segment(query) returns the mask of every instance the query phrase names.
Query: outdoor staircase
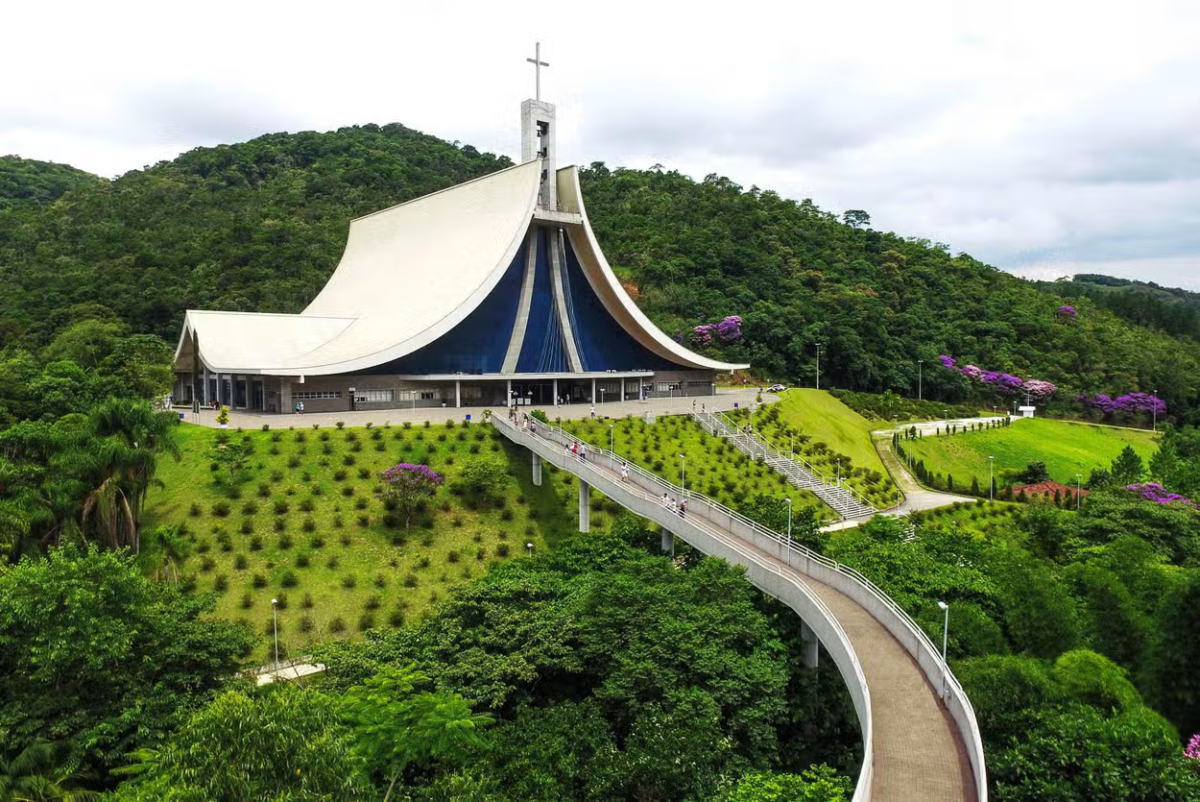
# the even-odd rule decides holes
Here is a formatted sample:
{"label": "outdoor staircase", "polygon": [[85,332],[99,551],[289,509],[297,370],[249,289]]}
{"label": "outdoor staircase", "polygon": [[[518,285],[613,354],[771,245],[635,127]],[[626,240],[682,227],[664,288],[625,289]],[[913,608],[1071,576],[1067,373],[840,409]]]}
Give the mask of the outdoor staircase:
{"label": "outdoor staircase", "polygon": [[866,517],[875,513],[876,509],[853,490],[843,485],[829,482],[825,476],[804,460],[792,458],[778,451],[756,433],[741,428],[721,412],[692,412],[693,419],[707,432],[727,440],[753,460],[759,460],[787,478],[790,483],[796,487],[813,493],[844,519]]}

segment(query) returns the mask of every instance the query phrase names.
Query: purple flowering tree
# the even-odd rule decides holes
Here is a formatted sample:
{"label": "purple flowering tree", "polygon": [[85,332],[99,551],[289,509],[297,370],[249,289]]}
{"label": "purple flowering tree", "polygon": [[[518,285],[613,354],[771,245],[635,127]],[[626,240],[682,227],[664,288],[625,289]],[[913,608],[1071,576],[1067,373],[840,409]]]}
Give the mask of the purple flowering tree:
{"label": "purple flowering tree", "polygon": [[1184,496],[1167,491],[1161,484],[1154,482],[1127,485],[1126,489],[1140,494],[1144,499],[1161,504],[1181,503],[1193,507],[1197,507],[1196,503]]}
{"label": "purple flowering tree", "polygon": [[715,329],[715,325],[709,324],[694,326],[691,337],[691,341],[694,346],[702,348],[711,345],[713,333]]}
{"label": "purple flowering tree", "polygon": [[1033,399],[1040,402],[1044,402],[1052,395],[1057,392],[1058,387],[1049,381],[1041,380],[1029,380],[1022,383],[1021,390]]}
{"label": "purple flowering tree", "polygon": [[1167,406],[1163,400],[1152,394],[1133,392],[1114,398],[1107,394],[1099,393],[1088,395],[1080,395],[1076,397],[1081,404],[1092,408],[1104,415],[1111,415],[1119,413],[1125,413],[1134,414],[1144,412],[1150,412],[1156,415],[1163,415],[1167,410]]}
{"label": "purple flowering tree", "polygon": [[416,509],[422,499],[432,497],[444,482],[444,478],[425,465],[401,463],[388,469],[381,474],[381,486],[378,496],[386,505],[391,504],[404,515],[405,527],[409,526],[412,514]]}
{"label": "purple flowering tree", "polygon": [[696,348],[702,348],[712,345],[714,334],[722,343],[731,343],[741,339],[742,335],[741,327],[743,320],[740,316],[730,315],[717,323],[697,325],[692,329],[691,342]]}
{"label": "purple flowering tree", "polygon": [[938,359],[946,369],[956,369],[956,359],[944,354],[938,356]]}
{"label": "purple flowering tree", "polygon": [[1068,319],[1074,319],[1077,315],[1077,311],[1075,307],[1070,305],[1060,305],[1055,313],[1061,318]]}
{"label": "purple flowering tree", "polygon": [[1200,733],[1193,735],[1184,751],[1184,756],[1200,762]]}

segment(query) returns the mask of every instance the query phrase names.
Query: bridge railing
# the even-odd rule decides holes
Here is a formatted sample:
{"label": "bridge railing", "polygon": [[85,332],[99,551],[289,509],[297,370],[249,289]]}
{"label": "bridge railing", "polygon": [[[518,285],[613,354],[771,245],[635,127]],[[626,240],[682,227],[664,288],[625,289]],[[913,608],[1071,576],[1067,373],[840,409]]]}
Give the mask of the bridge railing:
{"label": "bridge railing", "polygon": [[588,450],[588,461],[606,460],[614,471],[618,461],[638,483],[688,500],[687,519],[699,515],[801,572],[830,586],[859,603],[897,639],[917,662],[932,685],[938,689],[959,732],[973,770],[978,802],[987,802],[986,770],[981,735],[974,710],[963,688],[931,639],[910,615],[880,588],[856,570],[820,554],[700,493],[688,490],[645,470],[632,461],[552,425],[530,419],[531,429],[525,430],[501,416],[492,416],[492,422],[516,433],[529,434],[566,450],[576,443]]}
{"label": "bridge railing", "polygon": [[[851,495],[858,502],[872,510],[876,509],[872,503],[861,493],[849,484],[840,482],[831,482],[825,474],[801,457],[796,457],[789,448],[789,456],[785,457],[781,447],[777,446],[768,438],[753,428],[747,435],[757,440],[765,447],[766,452],[780,459],[789,459],[797,463],[825,485],[836,488]],[[714,411],[712,414],[735,432],[740,430],[735,421],[721,411]]]}

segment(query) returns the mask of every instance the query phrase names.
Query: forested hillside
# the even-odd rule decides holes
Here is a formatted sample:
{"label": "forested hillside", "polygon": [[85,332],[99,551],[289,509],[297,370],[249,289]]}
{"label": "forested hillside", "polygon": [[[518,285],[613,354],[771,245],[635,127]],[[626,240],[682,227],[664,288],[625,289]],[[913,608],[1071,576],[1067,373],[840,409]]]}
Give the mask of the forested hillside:
{"label": "forested hillside", "polygon": [[[937,243],[872,230],[865,212],[840,218],[807,201],[795,202],[712,175],[699,182],[666,170],[612,170],[598,163],[583,171],[584,193],[603,248],[644,308],[668,332],[688,341],[693,327],[734,314],[744,318],[742,341],[704,346],[753,363],[766,377],[810,384],[815,374],[815,344],[821,342],[823,383],[856,390],[916,392],[918,359],[923,360],[926,397],[963,401],[974,391],[961,374],[937,367],[937,356],[1059,384],[1058,404],[1067,404],[1075,392],[1122,393],[1157,390],[1173,414],[1189,419],[1200,395],[1200,343],[1122,321],[1100,298],[1080,297],[1070,318],[1057,313],[1066,300]],[[394,125],[264,136],[251,142],[192,151],[169,163],[76,188],[45,207],[25,203],[0,211],[0,343],[38,349],[74,319],[103,315],[100,303],[133,329],[174,339],[185,307],[297,312],[314,296],[338,261],[350,218],[498,169],[509,161]]]}
{"label": "forested hillside", "polygon": [[0,156],[0,210],[23,205],[45,205],[55,200],[66,192],[75,188],[100,185],[106,182],[99,177],[66,165],[26,159],[15,156]]}
{"label": "forested hillside", "polygon": [[1044,291],[1070,298],[1086,298],[1130,322],[1200,341],[1200,293],[1174,288],[1166,288],[1152,282],[1143,282],[1091,274],[1077,274],[1071,280],[1062,279],[1052,282],[1039,282],[1037,286]]}

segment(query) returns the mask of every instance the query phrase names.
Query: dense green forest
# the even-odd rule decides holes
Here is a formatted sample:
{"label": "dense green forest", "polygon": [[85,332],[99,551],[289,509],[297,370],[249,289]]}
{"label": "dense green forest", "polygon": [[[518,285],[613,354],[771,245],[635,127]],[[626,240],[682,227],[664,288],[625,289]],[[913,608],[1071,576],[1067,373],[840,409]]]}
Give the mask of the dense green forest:
{"label": "dense green forest", "polygon": [[[742,341],[707,346],[753,363],[764,376],[809,384],[815,379],[815,343],[822,343],[824,384],[846,389],[914,394],[918,359],[925,362],[924,393],[939,400],[964,401],[979,391],[954,372],[934,370],[937,355],[1060,385],[1057,403],[1068,406],[1075,392],[1123,393],[1156,390],[1179,419],[1191,420],[1200,394],[1200,342],[1175,337],[1151,320],[1128,322],[1091,297],[1077,299],[1078,314],[1068,320],[1055,312],[1064,300],[939,243],[872,230],[865,212],[841,218],[807,201],[797,202],[712,175],[699,182],[673,171],[617,169],[594,163],[582,176],[587,205],[609,259],[659,326],[687,341],[694,326],[738,314],[744,320]],[[184,308],[297,312],[317,293],[338,261],[350,218],[507,166],[508,160],[392,125],[265,136],[242,144],[194,150],[173,161],[69,191],[48,206],[24,204],[0,212],[0,344],[38,349],[74,319],[97,315],[99,303],[135,332],[175,338]]]}
{"label": "dense green forest", "polygon": [[1039,289],[1059,296],[1076,299],[1084,298],[1130,322],[1178,336],[1183,336],[1200,341],[1200,293],[1174,288],[1166,288],[1152,282],[1143,282],[1100,275],[1078,274],[1071,279],[1037,283]]}
{"label": "dense green forest", "polygon": [[15,156],[0,156],[0,210],[26,205],[44,206],[57,199],[69,190],[86,187],[95,187],[106,183],[103,179],[67,165],[26,159]]}

